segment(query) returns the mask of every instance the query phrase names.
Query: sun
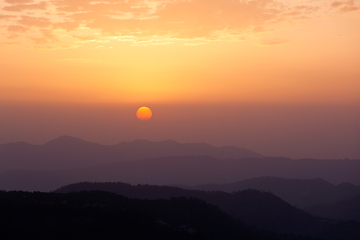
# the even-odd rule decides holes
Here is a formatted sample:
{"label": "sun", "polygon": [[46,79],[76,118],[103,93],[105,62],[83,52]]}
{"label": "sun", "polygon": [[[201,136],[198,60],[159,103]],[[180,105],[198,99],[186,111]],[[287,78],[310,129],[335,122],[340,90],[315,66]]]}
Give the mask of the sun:
{"label": "sun", "polygon": [[141,107],[137,110],[136,114],[137,118],[143,121],[145,121],[149,120],[152,116],[152,110],[151,112],[150,108],[146,107]]}

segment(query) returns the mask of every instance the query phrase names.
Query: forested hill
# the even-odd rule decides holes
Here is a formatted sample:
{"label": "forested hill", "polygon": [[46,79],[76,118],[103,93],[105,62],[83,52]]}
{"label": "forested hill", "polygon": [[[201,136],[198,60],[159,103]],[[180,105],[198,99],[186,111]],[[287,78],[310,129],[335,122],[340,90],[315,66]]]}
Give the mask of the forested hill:
{"label": "forested hill", "polygon": [[149,200],[131,199],[111,193],[96,191],[86,192],[62,194],[34,192],[0,192],[0,225],[1,239],[110,239],[141,240],[145,239],[170,240],[240,240],[310,240],[310,238],[290,235],[282,235],[248,226],[224,213],[216,207],[197,199],[175,198],[159,200]]}
{"label": "forested hill", "polygon": [[133,186],[129,184],[119,183],[91,183],[83,182],[62,187],[54,192],[59,193],[64,193],[99,190],[111,192],[128,197],[142,199],[160,199],[183,196],[189,198],[195,197],[217,206],[223,211],[248,224],[278,232],[292,234],[301,234],[326,239],[333,240],[337,239],[358,240],[360,235],[360,222],[343,222],[315,217],[299,209],[292,206],[271,193],[254,190],[246,190],[233,193],[218,192],[208,192],[196,190],[187,190],[174,187],[163,186],[141,185]]}
{"label": "forested hill", "polygon": [[320,178],[308,179],[290,179],[275,177],[268,177],[260,177],[248,179],[228,184],[209,184],[190,187],[183,186],[184,188],[211,191],[219,191],[230,192],[248,189],[248,188],[271,192],[293,205],[302,209],[308,208],[315,205],[333,204],[340,201],[351,199],[360,195],[360,186],[357,186],[350,183],[332,184]]}

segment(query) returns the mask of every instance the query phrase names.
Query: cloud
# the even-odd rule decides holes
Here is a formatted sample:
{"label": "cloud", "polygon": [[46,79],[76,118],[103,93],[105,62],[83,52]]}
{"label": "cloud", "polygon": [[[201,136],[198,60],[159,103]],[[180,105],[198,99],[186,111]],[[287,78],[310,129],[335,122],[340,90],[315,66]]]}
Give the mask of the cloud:
{"label": "cloud", "polygon": [[219,36],[218,32],[222,32],[219,34],[226,34],[233,35],[251,27],[263,24],[269,21],[277,19],[279,11],[275,8],[271,6],[271,1],[262,0],[245,2],[237,1],[211,0],[195,0],[191,1],[181,1],[168,4],[156,13],[158,18],[153,21],[157,21],[161,31],[167,32],[172,35],[182,38],[199,38],[203,37],[212,38],[210,37],[218,38]]}
{"label": "cloud", "polygon": [[17,25],[10,25],[12,26],[8,26],[7,29],[9,32],[18,32],[16,33],[21,32],[25,32],[29,30],[29,28],[23,26]]}
{"label": "cloud", "polygon": [[354,0],[349,0],[347,1],[338,1],[332,2],[331,7],[334,8],[338,9],[342,12],[347,12],[358,11],[360,8],[360,7],[356,6]]}
{"label": "cloud", "polygon": [[16,16],[1,14],[0,15],[0,20],[10,20],[16,18]]}
{"label": "cloud", "polygon": [[37,17],[25,16],[21,16],[17,23],[21,25],[35,27],[43,28],[51,26],[51,22],[49,19],[42,17]]}
{"label": "cloud", "polygon": [[7,11],[20,12],[26,10],[45,10],[48,4],[46,3],[48,2],[39,2],[41,3],[33,4],[19,4],[8,6],[3,7],[3,10]]}
{"label": "cloud", "polygon": [[96,36],[87,36],[89,35],[85,36],[82,36],[72,35],[72,37],[82,41],[94,41],[99,38],[97,37],[99,36],[94,35]]}
{"label": "cloud", "polygon": [[[120,0],[89,2],[91,1],[72,1],[62,0],[54,3],[58,11],[68,14],[67,17],[71,22],[81,24],[87,28],[100,30],[104,35],[111,36],[133,36],[141,38],[151,36],[160,36],[184,39],[216,39],[227,36],[235,36],[248,29],[271,22],[279,21],[283,17],[281,10],[275,2],[271,0],[238,1],[234,0],[196,0],[150,1],[146,2],[137,0],[122,1]],[[310,9],[299,9],[299,15]]]}
{"label": "cloud", "polygon": [[34,1],[32,0],[5,0],[5,2],[13,4],[18,4],[27,3],[31,3]]}
{"label": "cloud", "polygon": [[283,39],[265,39],[260,41],[260,45],[266,46],[277,45],[283,44],[289,42],[289,40]]}
{"label": "cloud", "polygon": [[[191,44],[194,40],[207,42],[222,39],[232,40],[241,37],[246,33],[263,32],[267,29],[271,29],[273,25],[293,19],[303,19],[318,11],[320,6],[299,4],[288,5],[288,2],[279,2],[282,0],[95,0],[83,0],[79,1],[69,0],[35,1],[25,0],[5,0],[6,5],[0,11],[0,20],[6,20],[12,22],[7,26],[21,26],[25,28],[32,28],[21,37],[34,41],[34,31],[44,39],[36,43],[48,43],[56,39],[55,32],[59,30],[64,31],[63,36],[81,36],[76,39],[81,42],[84,29],[97,33],[96,37],[102,39],[107,38],[138,43],[144,39],[160,44],[162,40],[164,43],[187,40]],[[333,8],[341,7],[342,11],[349,11],[356,6],[350,3],[354,1],[332,3]],[[14,31],[14,27],[6,27],[10,36]],[[9,15],[5,13],[12,13],[17,15]]]}
{"label": "cloud", "polygon": [[336,1],[332,3],[331,6],[331,7],[336,8],[345,4],[345,2],[342,2]]}
{"label": "cloud", "polygon": [[300,11],[304,11],[308,13],[311,13],[319,10],[321,8],[317,6],[311,6],[301,5],[299,6],[294,7],[294,9]]}
{"label": "cloud", "polygon": [[92,59],[82,58],[68,58],[64,59],[55,59],[55,61],[67,62],[82,63],[95,63],[103,61],[101,60]]}
{"label": "cloud", "polygon": [[24,27],[19,25],[12,25],[7,27],[7,31],[11,34],[7,35],[7,39],[15,39],[20,37],[20,34],[22,34],[28,31],[29,29],[28,27]]}

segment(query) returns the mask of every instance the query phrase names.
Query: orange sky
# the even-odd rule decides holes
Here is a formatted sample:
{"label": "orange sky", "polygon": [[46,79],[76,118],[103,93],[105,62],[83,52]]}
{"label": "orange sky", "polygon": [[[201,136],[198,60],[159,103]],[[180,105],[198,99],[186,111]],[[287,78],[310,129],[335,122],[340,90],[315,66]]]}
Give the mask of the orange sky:
{"label": "orange sky", "polygon": [[[145,105],[221,105],[264,104],[308,106],[359,106],[360,100],[360,0],[331,1],[325,0],[256,0],[252,1],[242,0],[100,0],[92,1],[54,0],[50,1],[26,0],[2,0],[0,6],[0,106],[8,106],[32,104],[76,104],[117,105],[139,107]],[[12,135],[4,137],[0,141],[23,140],[21,135]],[[36,141],[50,140],[54,134],[40,136]],[[231,141],[213,141],[217,144],[231,144]],[[157,140],[177,137],[165,135]]]}
{"label": "orange sky", "polygon": [[94,102],[111,103],[140,102],[235,102],[360,103],[360,73],[360,1],[312,1],[288,0],[278,1],[262,0],[248,1],[226,0],[115,0],[86,1],[58,0],[51,1],[6,0],[0,2],[0,44],[1,66],[0,101]]}

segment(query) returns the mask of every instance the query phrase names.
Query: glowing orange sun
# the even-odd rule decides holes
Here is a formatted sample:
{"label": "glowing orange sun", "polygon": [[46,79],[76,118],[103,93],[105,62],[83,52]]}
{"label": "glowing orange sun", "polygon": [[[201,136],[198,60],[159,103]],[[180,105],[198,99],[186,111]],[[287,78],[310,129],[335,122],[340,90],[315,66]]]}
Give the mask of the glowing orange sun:
{"label": "glowing orange sun", "polygon": [[136,114],[137,118],[143,121],[145,121],[149,120],[152,116],[152,110],[151,112],[150,108],[146,107],[141,107],[137,110]]}

